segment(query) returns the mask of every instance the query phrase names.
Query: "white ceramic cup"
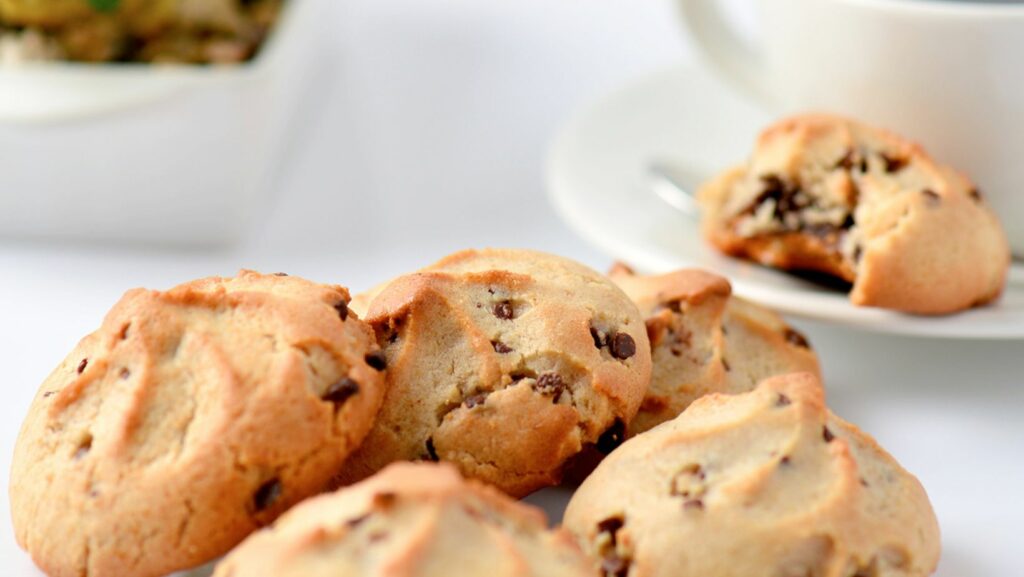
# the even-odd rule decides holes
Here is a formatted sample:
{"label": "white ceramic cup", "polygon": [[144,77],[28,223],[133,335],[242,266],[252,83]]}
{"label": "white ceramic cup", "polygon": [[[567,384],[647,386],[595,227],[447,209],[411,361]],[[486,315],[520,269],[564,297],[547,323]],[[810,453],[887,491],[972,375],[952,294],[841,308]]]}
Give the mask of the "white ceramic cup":
{"label": "white ceramic cup", "polygon": [[745,39],[716,0],[678,0],[682,15],[701,54],[712,67],[731,84],[764,104],[772,113],[785,114],[808,110],[838,112],[897,131],[923,144],[936,159],[968,173],[1002,221],[1016,257],[1024,257],[1024,1],[995,3],[964,0],[758,0],[755,38]]}

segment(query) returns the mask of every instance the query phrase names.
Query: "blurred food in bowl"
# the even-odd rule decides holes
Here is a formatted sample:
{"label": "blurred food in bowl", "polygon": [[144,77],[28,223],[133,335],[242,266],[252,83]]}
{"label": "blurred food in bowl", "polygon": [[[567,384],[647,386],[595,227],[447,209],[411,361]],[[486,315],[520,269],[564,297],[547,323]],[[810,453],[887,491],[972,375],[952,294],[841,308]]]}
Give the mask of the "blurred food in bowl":
{"label": "blurred food in bowl", "polygon": [[[265,208],[274,191],[273,178],[285,158],[294,118],[300,109],[309,109],[309,82],[318,77],[312,72],[329,60],[332,46],[319,43],[339,4],[333,0],[276,0],[282,10],[256,56],[241,64],[224,66],[124,64],[84,65],[63,60],[0,67],[0,236],[182,245],[223,245],[240,239]],[[53,49],[36,27],[21,29],[37,51]],[[77,4],[74,0],[38,0],[31,6],[63,6]],[[0,14],[8,15],[7,7],[26,0],[0,0]],[[118,14],[139,0],[122,0],[114,14]],[[236,6],[219,0],[205,0],[207,6]],[[178,0],[170,5],[181,7],[204,0]],[[167,0],[152,0],[145,5],[163,5]],[[253,0],[247,7],[269,0]]]}
{"label": "blurred food in bowl", "polygon": [[45,60],[65,60],[91,62],[215,63],[243,62],[254,56],[279,16],[284,0],[0,0],[0,64]]}

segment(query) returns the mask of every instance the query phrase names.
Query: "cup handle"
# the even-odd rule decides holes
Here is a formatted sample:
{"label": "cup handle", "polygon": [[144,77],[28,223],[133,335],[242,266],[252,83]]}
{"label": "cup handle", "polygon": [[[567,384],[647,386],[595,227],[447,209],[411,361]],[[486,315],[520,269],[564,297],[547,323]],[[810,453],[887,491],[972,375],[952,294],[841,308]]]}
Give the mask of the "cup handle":
{"label": "cup handle", "polygon": [[716,72],[736,89],[762,103],[768,103],[770,98],[761,58],[752,46],[743,39],[723,13],[718,0],[679,0],[677,4],[682,19],[700,55]]}

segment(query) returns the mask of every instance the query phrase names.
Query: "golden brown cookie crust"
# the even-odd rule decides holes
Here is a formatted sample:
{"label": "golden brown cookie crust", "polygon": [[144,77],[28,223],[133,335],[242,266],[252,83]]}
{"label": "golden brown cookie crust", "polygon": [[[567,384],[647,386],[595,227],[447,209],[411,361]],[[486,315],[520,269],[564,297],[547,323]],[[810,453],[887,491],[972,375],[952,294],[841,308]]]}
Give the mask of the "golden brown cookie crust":
{"label": "golden brown cookie crust", "polygon": [[310,500],[295,507],[269,528],[254,534],[217,566],[214,577],[375,577],[521,576],[584,577],[593,575],[589,563],[567,531],[548,529],[541,510],[514,501],[493,488],[471,480],[463,480],[452,465],[444,463],[395,463],[363,482]]}
{"label": "golden brown cookie crust", "polygon": [[624,443],[602,463],[572,497],[563,521],[604,568],[613,567],[631,577],[717,577],[813,575],[832,576],[924,577],[935,572],[940,552],[939,528],[922,485],[862,431],[827,411],[821,386],[811,374],[799,373],[768,379],[751,392],[738,395],[710,394],[692,404],[682,415]]}
{"label": "golden brown cookie crust", "polygon": [[243,271],[237,277],[201,279],[165,291],[131,290],[113,307],[98,330],[86,337],[40,387],[19,436],[12,466],[10,495],[16,538],[45,572],[56,577],[155,576],[197,565],[223,554],[249,533],[267,523],[295,502],[321,491],[369,429],[383,395],[382,374],[367,363],[366,356],[378,352],[370,328],[347,311],[348,291],[342,287],[316,284],[302,279]]}
{"label": "golden brown cookie crust", "polygon": [[820,271],[852,283],[851,302],[921,314],[945,314],[996,300],[1003,290],[1011,256],[1002,228],[976,188],[965,176],[934,161],[920,146],[891,133],[836,116],[808,114],[781,121],[763,132],[748,163],[720,174],[703,186],[698,196],[704,211],[704,234],[711,243],[725,253],[783,269]]}
{"label": "golden brown cookie crust", "polygon": [[439,459],[455,463],[463,474],[489,482],[517,497],[560,481],[563,463],[587,445],[600,442],[603,435],[615,436],[637,411],[650,377],[649,348],[643,322],[634,304],[606,278],[576,262],[533,251],[490,249],[459,252],[421,271],[394,280],[373,299],[367,315],[388,358],[388,392],[377,424],[349,463],[341,481],[350,482],[366,477],[394,460]]}

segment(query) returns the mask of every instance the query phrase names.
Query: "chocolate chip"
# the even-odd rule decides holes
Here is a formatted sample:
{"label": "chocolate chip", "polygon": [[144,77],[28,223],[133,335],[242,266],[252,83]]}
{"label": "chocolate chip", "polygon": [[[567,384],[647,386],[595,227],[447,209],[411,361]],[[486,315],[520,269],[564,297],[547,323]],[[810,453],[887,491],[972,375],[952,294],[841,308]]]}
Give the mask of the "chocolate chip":
{"label": "chocolate chip", "polygon": [[334,309],[336,310],[340,318],[343,322],[347,320],[349,312],[348,308],[348,304],[346,300],[342,300],[334,305]]}
{"label": "chocolate chip", "polygon": [[386,510],[392,508],[395,504],[398,498],[396,493],[388,491],[375,493],[372,498],[372,508],[380,510]]}
{"label": "chocolate chip", "polygon": [[479,405],[484,404],[488,395],[485,393],[479,393],[468,397],[465,400],[465,404],[467,408],[473,408]]}
{"label": "chocolate chip", "polygon": [[348,520],[345,522],[346,526],[353,529],[357,527],[367,520],[371,514],[367,513]]}
{"label": "chocolate chip", "polygon": [[386,339],[389,344],[395,343],[398,339],[405,323],[405,317],[388,317],[385,323],[375,324],[374,329],[378,340]]}
{"label": "chocolate chip", "polygon": [[492,341],[491,343],[495,352],[499,354],[506,354],[512,352],[513,350],[512,348],[499,341]]}
{"label": "chocolate chip", "polygon": [[683,506],[684,509],[700,510],[704,510],[704,504],[702,500],[698,499],[688,499],[684,501]]}
{"label": "chocolate chip", "polygon": [[368,353],[364,356],[364,360],[368,366],[378,371],[383,371],[386,369],[387,365],[386,357],[383,351],[375,351]]}
{"label": "chocolate chip", "polygon": [[91,434],[90,434],[80,441],[78,446],[72,458],[77,461],[85,457],[89,452],[91,448],[93,442],[93,438]]}
{"label": "chocolate chip", "polygon": [[616,544],[616,534],[624,525],[624,520],[620,517],[610,517],[599,522],[597,528],[599,533],[608,533],[610,536],[612,544]]}
{"label": "chocolate chip", "polygon": [[608,543],[601,553],[602,560],[601,567],[603,577],[624,577],[628,574],[630,562],[629,558],[621,556],[616,549],[618,541],[617,533],[624,525],[624,520],[620,517],[611,517],[597,523],[597,527],[598,533],[608,534]]}
{"label": "chocolate chip", "polygon": [[425,446],[427,453],[428,459],[431,461],[439,461],[438,455],[436,451],[432,437],[430,437],[425,441]]}
{"label": "chocolate chip", "polygon": [[285,277],[290,276],[286,273],[282,272],[273,273],[273,276],[280,277]]}
{"label": "chocolate chip", "polygon": [[827,426],[823,428],[823,438],[826,443],[829,443],[833,441],[835,437],[834,437],[833,433],[829,430]]}
{"label": "chocolate chip", "polygon": [[119,375],[122,380],[126,380],[130,377],[131,373],[129,369],[123,367],[119,373]]}
{"label": "chocolate chip", "polygon": [[867,481],[862,477],[861,478],[860,476],[859,481],[862,486],[866,488],[870,486],[869,485]]}
{"label": "chocolate chip", "polygon": [[731,367],[727,360],[723,357],[721,361],[723,367],[726,372],[730,372],[731,371]]}
{"label": "chocolate chip", "polygon": [[861,173],[867,173],[868,171],[868,165],[866,157],[862,156],[859,162],[859,169]]}
{"label": "chocolate chip", "polygon": [[549,395],[553,396],[554,403],[558,401],[566,386],[561,376],[555,373],[548,372],[540,375],[536,380],[534,387],[535,390],[543,395]]}
{"label": "chocolate chip", "polygon": [[333,384],[325,391],[321,397],[323,400],[331,402],[338,406],[342,405],[346,401],[352,396],[358,393],[360,388],[358,382],[348,377],[344,377]]}
{"label": "chocolate chip", "polygon": [[982,196],[978,188],[972,188],[967,192],[971,198],[977,202],[982,202]]}
{"label": "chocolate chip", "polygon": [[256,491],[253,496],[253,505],[256,512],[260,512],[272,506],[278,499],[282,492],[282,486],[280,480],[276,478],[272,478],[261,485]]}
{"label": "chocolate chip", "polygon": [[781,393],[777,395],[776,406],[780,407],[790,405],[792,400],[786,395]]}
{"label": "chocolate chip", "polygon": [[773,174],[767,174],[760,177],[762,182],[764,191],[781,191],[786,189],[786,183],[780,176]]}
{"label": "chocolate chip", "polygon": [[804,335],[788,326],[785,331],[785,340],[793,345],[809,349],[810,347],[809,343]]}
{"label": "chocolate chip", "polygon": [[882,152],[881,157],[885,165],[885,171],[888,173],[893,173],[897,172],[906,166],[908,162],[907,158],[890,156]]}
{"label": "chocolate chip", "polygon": [[834,168],[838,169],[840,168],[848,171],[853,168],[853,164],[854,150],[852,148],[847,150],[843,156],[836,162]]}
{"label": "chocolate chip", "polygon": [[859,244],[855,246],[852,256],[855,263],[859,263],[863,255],[863,247]]}
{"label": "chocolate chip", "polygon": [[630,358],[636,353],[636,345],[634,340],[629,334],[620,332],[609,336],[608,342],[609,346],[609,350],[612,356],[618,359],[623,360]]}
{"label": "chocolate chip", "polygon": [[777,201],[785,192],[787,187],[783,181],[776,175],[762,175],[760,178],[762,186],[762,190],[741,213],[747,215],[753,214],[757,208],[769,200],[773,200]]}
{"label": "chocolate chip", "polygon": [[78,374],[82,374],[87,366],[88,364],[88,360],[87,358],[83,358],[80,362],[77,367],[77,372]]}
{"label": "chocolate chip", "polygon": [[763,188],[756,198],[742,211],[740,215],[752,215],[763,205],[770,200],[774,202],[773,218],[785,223],[787,214],[801,210],[811,205],[812,201],[811,197],[803,192],[799,183],[788,183],[778,175],[770,174],[760,176]]}
{"label": "chocolate chip", "polygon": [[784,466],[787,466],[791,464],[791,460],[790,456],[783,456],[780,460],[780,464]]}
{"label": "chocolate chip", "polygon": [[934,206],[938,205],[941,200],[940,195],[934,191],[930,189],[923,189],[922,191],[927,201],[930,206]]}
{"label": "chocolate chip", "polygon": [[595,327],[591,326],[590,329],[590,333],[594,342],[595,348],[601,349],[605,344],[604,340],[601,336],[599,332]]}
{"label": "chocolate chip", "polygon": [[43,397],[46,398],[51,396],[57,393],[57,391],[47,391],[43,393]]}
{"label": "chocolate chip", "polygon": [[514,311],[512,303],[506,300],[495,304],[493,308],[493,312],[494,316],[500,319],[507,320],[512,319],[514,315]]}
{"label": "chocolate chip", "polygon": [[617,418],[614,423],[607,429],[606,429],[598,439],[595,446],[598,451],[607,455],[617,448],[625,440],[626,427],[624,422]]}
{"label": "chocolate chip", "polygon": [[661,304],[662,307],[667,309],[674,313],[682,313],[682,305],[680,300],[676,299],[665,302]]}

